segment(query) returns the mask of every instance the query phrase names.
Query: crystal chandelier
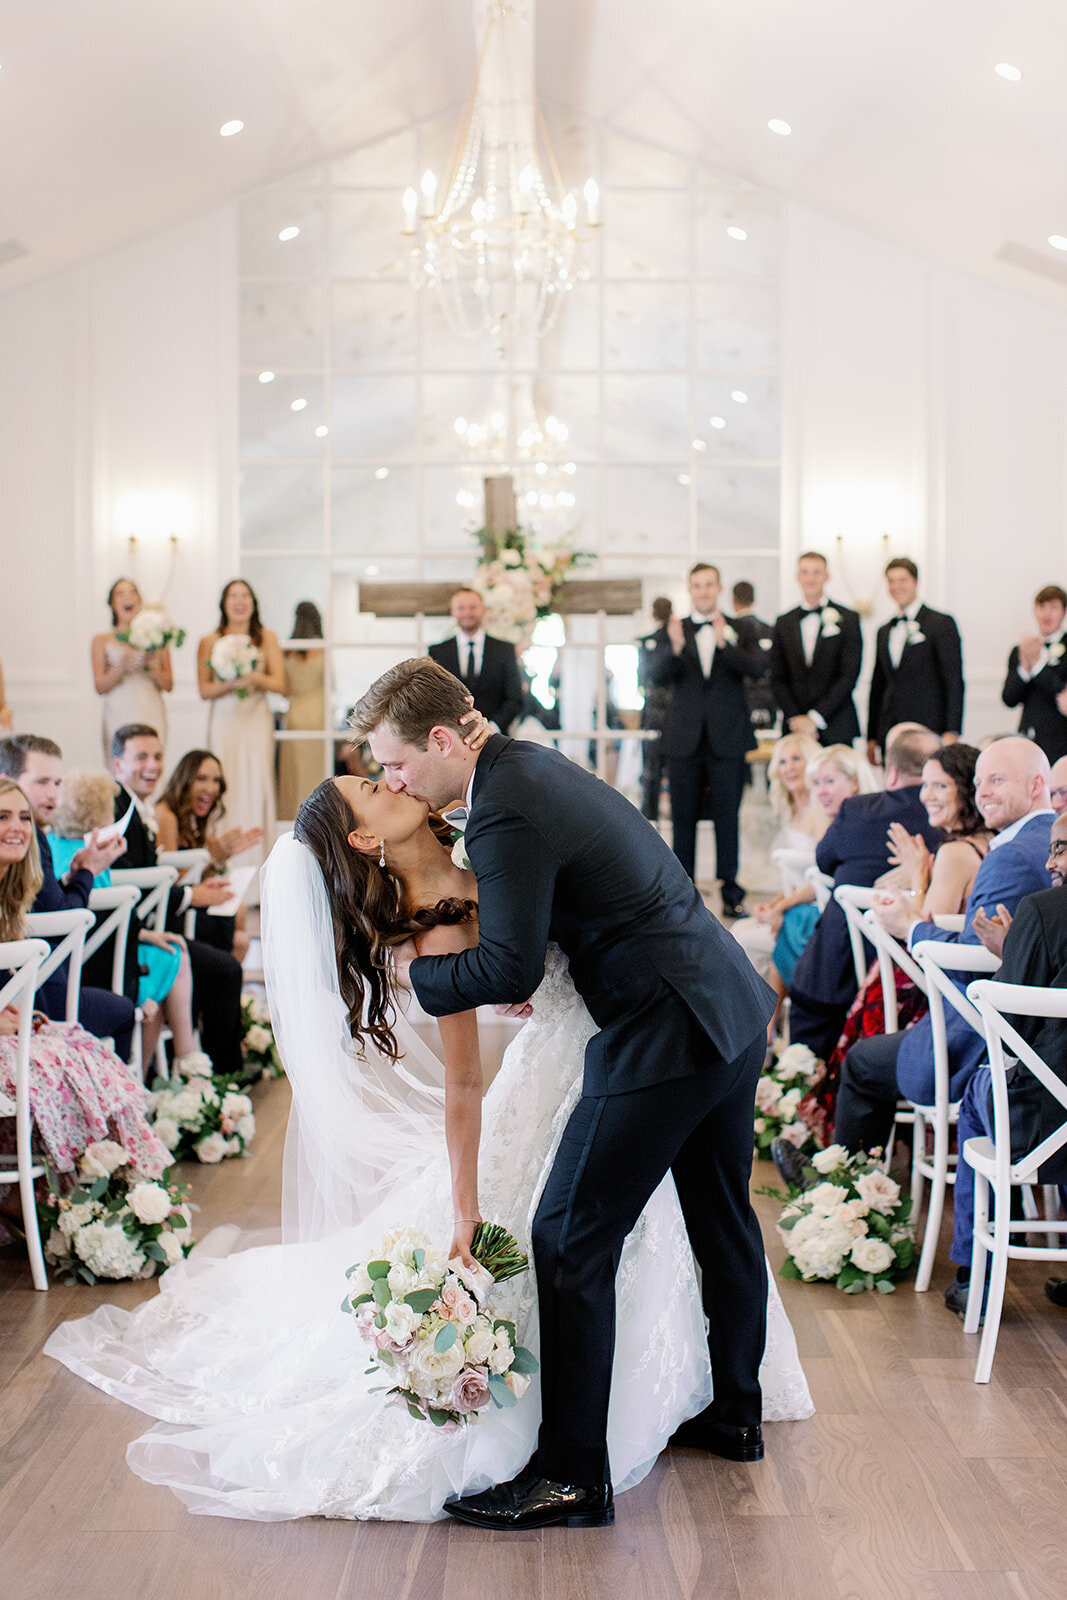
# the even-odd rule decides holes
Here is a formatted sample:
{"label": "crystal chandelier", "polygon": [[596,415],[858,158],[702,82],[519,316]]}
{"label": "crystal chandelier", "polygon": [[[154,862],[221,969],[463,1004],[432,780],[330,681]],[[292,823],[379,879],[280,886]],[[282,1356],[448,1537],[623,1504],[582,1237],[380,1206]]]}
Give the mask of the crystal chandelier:
{"label": "crystal chandelier", "polygon": [[[553,325],[564,297],[583,272],[581,247],[592,235],[578,233],[578,197],[565,191],[534,87],[532,66],[524,45],[522,20],[515,0],[488,0],[485,28],[464,116],[456,136],[442,204],[437,205],[437,177],[428,170],[421,179],[421,195],[411,186],[403,194],[404,232],[412,241],[412,278],[416,286],[435,288],[451,326],[470,337],[488,333],[503,347],[509,336],[541,336]],[[591,176],[584,186],[585,220],[589,231],[599,224],[599,189]]]}

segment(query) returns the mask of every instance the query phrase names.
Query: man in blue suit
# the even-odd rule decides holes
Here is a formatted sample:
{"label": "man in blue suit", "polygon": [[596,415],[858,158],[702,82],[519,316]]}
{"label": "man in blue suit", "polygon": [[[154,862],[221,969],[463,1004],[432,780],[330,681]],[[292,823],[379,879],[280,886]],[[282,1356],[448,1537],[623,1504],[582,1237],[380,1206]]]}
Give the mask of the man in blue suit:
{"label": "man in blue suit", "polygon": [[[996,741],[981,753],[976,768],[976,804],[994,836],[966,903],[964,929],[956,934],[914,917],[903,894],[890,891],[874,911],[889,932],[910,945],[929,940],[980,945],[974,922],[979,910],[992,918],[1000,904],[1013,914],[1021,899],[1049,887],[1047,865],[1054,814],[1049,799],[1049,763],[1041,749],[1029,739],[1013,737]],[[852,1152],[884,1145],[891,1129],[896,1102],[900,1095],[928,1105],[935,1095],[932,1030],[928,1015],[905,1032],[878,1036],[858,1042],[849,1050],[842,1067],[834,1138]],[[985,1041],[952,1007],[944,1007],[951,1076],[950,1094],[957,1101],[985,1054]],[[974,974],[954,971],[951,978],[963,990]]]}
{"label": "man in blue suit", "polygon": [[[940,737],[916,723],[906,723],[889,731],[886,744],[886,780],[884,792],[847,798],[817,847],[816,862],[821,871],[833,877],[835,887],[842,884],[871,887],[889,868],[888,826],[899,821],[911,835],[921,834],[933,851],[939,840],[919,799],[923,765],[940,748]],[[821,1060],[826,1060],[836,1044],[857,987],[845,914],[832,899],[822,914],[798,962],[790,990],[790,1039],[808,1046]]]}

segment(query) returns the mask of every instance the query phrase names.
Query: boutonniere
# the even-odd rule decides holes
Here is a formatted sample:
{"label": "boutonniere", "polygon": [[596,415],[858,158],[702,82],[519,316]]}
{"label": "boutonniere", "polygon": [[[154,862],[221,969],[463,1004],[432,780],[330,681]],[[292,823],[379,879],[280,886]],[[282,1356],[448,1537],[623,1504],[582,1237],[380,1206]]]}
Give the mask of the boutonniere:
{"label": "boutonniere", "polygon": [[762,638],[759,642],[759,646],[761,650],[768,651],[772,649],[773,641],[769,638]]}
{"label": "boutonniere", "polygon": [[454,864],[461,870],[471,870],[471,863],[466,850],[464,833],[460,831],[452,844],[451,857]]}
{"label": "boutonniere", "polygon": [[908,619],[906,626],[906,644],[916,644],[925,641],[926,636],[922,631],[916,619]]}
{"label": "boutonniere", "polygon": [[724,641],[732,645],[737,643],[738,636],[735,630],[730,625],[725,625],[723,632]]}
{"label": "boutonniere", "polygon": [[1047,649],[1049,660],[1054,662],[1059,660],[1063,656],[1065,648],[1063,641],[1061,640],[1048,646]]}
{"label": "boutonniere", "polygon": [[827,631],[827,624],[834,628],[842,620],[839,611],[835,608],[831,606],[826,606],[822,612],[823,632]]}

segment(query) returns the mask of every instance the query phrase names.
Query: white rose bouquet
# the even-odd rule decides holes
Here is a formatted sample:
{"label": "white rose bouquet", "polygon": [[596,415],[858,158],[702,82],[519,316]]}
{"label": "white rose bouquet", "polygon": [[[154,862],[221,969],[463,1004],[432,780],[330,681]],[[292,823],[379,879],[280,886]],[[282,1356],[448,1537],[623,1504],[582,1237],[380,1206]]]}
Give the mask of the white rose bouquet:
{"label": "white rose bouquet", "polygon": [[415,1418],[452,1431],[477,1420],[490,1404],[500,1409],[517,1404],[539,1364],[530,1352],[517,1343],[514,1323],[497,1315],[488,1300],[494,1285],[528,1270],[528,1260],[513,1237],[499,1225],[482,1223],[476,1230],[470,1251],[478,1266],[473,1270],[447,1259],[426,1236],[411,1228],[397,1228],[386,1236],[374,1260],[348,1268],[350,1287],[340,1309],[355,1316],[357,1328],[374,1355],[366,1376],[376,1376],[382,1368],[393,1380],[386,1391]]}
{"label": "white rose bouquet", "polygon": [[589,553],[574,550],[562,541],[554,545],[538,546],[521,527],[501,535],[483,528],[474,532],[483,554],[474,579],[474,586],[481,594],[487,608],[486,628],[492,635],[509,639],[523,649],[530,645],[536,620],[553,612],[560,587],[574,569],[594,559]]}
{"label": "white rose bouquet", "polygon": [[132,618],[128,628],[115,634],[116,639],[136,650],[147,653],[173,645],[178,648],[184,643],[186,635],[184,630],[175,626],[161,606],[145,606]]}
{"label": "white rose bouquet", "polygon": [[[209,658],[208,665],[213,677],[222,682],[237,682],[263,667],[263,655],[247,635],[223,634],[216,640]],[[238,698],[245,698],[250,690],[239,687],[236,692]]]}
{"label": "white rose bouquet", "polygon": [[792,1189],[777,1226],[788,1253],[779,1274],[784,1278],[831,1281],[846,1293],[855,1294],[872,1288],[882,1293],[894,1292],[894,1280],[909,1268],[914,1258],[914,1231],[910,1221],[911,1199],[901,1196],[900,1186],[882,1170],[874,1155],[862,1152],[851,1157],[845,1147],[835,1144],[817,1152],[811,1159],[817,1181],[802,1189]]}
{"label": "white rose bouquet", "polygon": [[193,1246],[192,1209],[187,1202],[187,1191],[171,1180],[169,1170],[157,1179],[147,1178],[129,1165],[126,1150],[109,1139],[89,1146],[79,1161],[79,1184],[64,1195],[54,1173],[47,1167],[48,1196],[38,1203],[39,1222],[45,1237],[45,1257],[67,1284],[154,1277],[185,1257]]}
{"label": "white rose bouquet", "polygon": [[781,1051],[760,1076],[756,1089],[754,1131],[755,1152],[759,1158],[769,1159],[769,1147],[775,1138],[784,1138],[806,1154],[817,1147],[811,1128],[797,1115],[799,1105],[810,1089],[821,1079],[824,1069],[819,1059],[803,1044],[795,1044]]}
{"label": "white rose bouquet", "polygon": [[247,1083],[262,1077],[277,1078],[285,1075],[271,1025],[269,1009],[263,1001],[252,992],[242,994],[241,1011],[242,1037],[242,1054],[248,1068],[242,1076]]}
{"label": "white rose bouquet", "polygon": [[255,1134],[255,1119],[251,1100],[230,1077],[208,1075],[210,1062],[206,1056],[191,1059],[197,1070],[181,1084],[160,1077],[153,1082],[150,1102],[153,1130],[177,1160],[194,1157],[204,1164],[219,1164],[224,1158],[246,1154]]}

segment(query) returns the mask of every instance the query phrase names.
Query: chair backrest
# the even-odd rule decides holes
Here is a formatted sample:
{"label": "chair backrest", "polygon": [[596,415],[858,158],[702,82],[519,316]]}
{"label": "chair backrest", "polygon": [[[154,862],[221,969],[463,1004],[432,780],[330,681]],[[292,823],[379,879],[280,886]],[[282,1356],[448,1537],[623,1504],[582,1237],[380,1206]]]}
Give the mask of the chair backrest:
{"label": "chair backrest", "polygon": [[115,885],[90,892],[89,909],[97,915],[97,924],[85,945],[83,960],[87,960],[110,937],[114,934],[111,987],[115,993],[124,993],[126,955],[132,914],[141,896],[141,891],[133,885]]}
{"label": "chair backrest", "polygon": [[[158,864],[169,866],[175,869],[183,887],[193,887],[202,881],[204,871],[210,863],[210,852],[205,849],[185,849],[173,851],[157,853]],[[186,913],[183,926],[183,933],[187,941],[195,936],[195,909],[191,905]]]}
{"label": "chair backrest", "polygon": [[[1001,1181],[1030,1181],[1041,1165],[1067,1143],[1067,1084],[1053,1071],[1008,1019],[1010,1015],[1067,1019],[1067,990],[1016,985],[981,979],[968,986],[968,996],[981,1015],[987,1039],[993,1088],[994,1138],[998,1175]],[[1011,1161],[1011,1133],[1006,1074],[1005,1049],[1038,1080],[1047,1093],[1063,1108],[1064,1116],[1059,1127],[1017,1160]]]}
{"label": "chair backrest", "polygon": [[16,1003],[19,1011],[14,1100],[0,1091],[0,1117],[17,1116],[29,1129],[29,1060],[34,998],[40,979],[41,966],[50,956],[49,944],[43,939],[30,938],[0,944],[0,971],[8,971],[13,975],[0,988],[0,1011]]}
{"label": "chair backrest", "polygon": [[815,894],[817,910],[821,913],[825,909],[833,893],[834,886],[832,877],[820,871],[817,866],[809,866],[804,874],[804,878],[813,888]]}
{"label": "chair backrest", "polygon": [[138,869],[112,869],[111,878],[113,887],[135,887],[140,895],[137,914],[139,921],[150,924],[156,932],[164,932],[167,917],[169,893],[177,878],[177,870],[170,865]]}
{"label": "chair backrest", "polygon": [[812,866],[811,852],[798,849],[780,848],[772,851],[771,856],[772,861],[779,871],[783,893],[789,895],[805,886],[807,870]]}
{"label": "chair backrest", "polygon": [[877,891],[871,887],[851,885],[841,885],[833,890],[833,897],[843,910],[846,918],[858,990],[863,988],[867,977],[867,958],[862,921],[863,913],[871,908]]}
{"label": "chair backrest", "polygon": [[927,989],[926,977],[907,949],[881,926],[872,909],[862,914],[861,922],[864,933],[875,949],[878,959],[882,990],[886,1033],[896,1032],[898,1028],[898,1011],[896,991],[896,968],[900,969],[925,994]]}
{"label": "chair backrest", "polygon": [[984,1026],[980,1013],[948,975],[952,971],[993,973],[999,968],[1000,960],[982,946],[925,940],[917,942],[912,952],[926,977],[934,1057],[935,1105],[948,1107],[951,1072],[943,1001],[948,1001],[978,1034],[984,1036]]}
{"label": "chair backrest", "polygon": [[71,909],[57,912],[30,913],[25,918],[26,930],[33,940],[58,940],[37,969],[37,988],[58,969],[64,960],[69,961],[68,970],[65,1021],[76,1022],[78,1017],[82,965],[87,934],[93,925],[94,918],[92,912],[86,909]]}

